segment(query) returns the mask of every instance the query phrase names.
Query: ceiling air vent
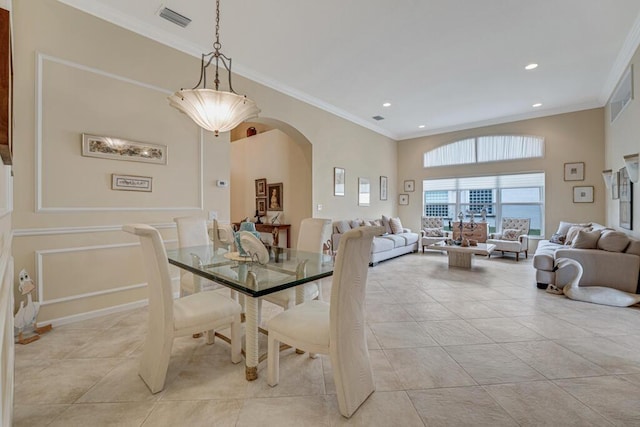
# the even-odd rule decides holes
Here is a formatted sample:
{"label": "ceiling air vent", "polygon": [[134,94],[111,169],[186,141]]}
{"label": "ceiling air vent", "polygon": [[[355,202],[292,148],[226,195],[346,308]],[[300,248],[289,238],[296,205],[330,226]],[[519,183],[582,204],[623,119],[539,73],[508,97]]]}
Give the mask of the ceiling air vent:
{"label": "ceiling air vent", "polygon": [[188,18],[166,7],[165,7],[160,10],[159,16],[175,24],[184,28],[192,21]]}
{"label": "ceiling air vent", "polygon": [[383,117],[379,115],[375,115],[377,116],[373,116],[372,118],[377,121],[384,120],[384,117]]}

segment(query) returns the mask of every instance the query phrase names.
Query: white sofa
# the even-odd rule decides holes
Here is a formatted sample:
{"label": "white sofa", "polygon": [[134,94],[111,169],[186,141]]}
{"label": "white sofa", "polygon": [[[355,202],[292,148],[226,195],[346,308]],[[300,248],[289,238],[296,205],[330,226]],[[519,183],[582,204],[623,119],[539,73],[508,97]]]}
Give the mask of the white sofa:
{"label": "white sofa", "polygon": [[[564,279],[556,276],[556,261],[560,258],[567,258],[572,259],[580,263],[584,271],[579,286],[601,286],[614,288],[625,292],[640,293],[640,241],[626,236],[627,241],[625,245],[625,233],[608,229],[599,224],[591,223],[589,225],[593,232],[600,231],[600,238],[595,232],[596,247],[585,249],[546,240],[539,241],[533,260],[533,265],[536,269],[536,279],[538,288],[544,289],[550,284],[556,284],[556,281],[564,283]],[[562,223],[557,231],[562,231],[564,225],[570,223]],[[553,235],[561,237],[563,233],[557,233]]]}
{"label": "white sofa", "polygon": [[[401,233],[393,234],[387,228],[388,232],[382,235],[374,237],[371,249],[370,264],[375,265],[379,262],[413,252],[418,250],[420,236],[409,229],[403,228]],[[346,220],[334,221],[332,225],[332,248],[338,248],[339,242],[341,235],[350,229],[362,226],[378,225],[387,226],[382,220],[365,220],[358,219],[354,220]]]}

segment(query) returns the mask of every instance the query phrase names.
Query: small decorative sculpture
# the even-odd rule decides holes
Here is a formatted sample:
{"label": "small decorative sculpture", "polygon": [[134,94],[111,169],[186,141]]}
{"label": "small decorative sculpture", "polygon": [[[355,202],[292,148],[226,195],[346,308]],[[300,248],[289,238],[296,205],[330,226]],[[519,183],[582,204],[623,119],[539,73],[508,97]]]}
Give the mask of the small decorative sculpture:
{"label": "small decorative sculpture", "polygon": [[271,224],[274,225],[279,224],[278,217],[279,219],[280,213],[277,213],[271,220]]}
{"label": "small decorative sculpture", "polygon": [[245,231],[249,232],[255,236],[259,241],[260,237],[260,233],[256,231],[255,224],[251,222],[246,221],[241,223],[239,231],[234,234],[235,243],[239,253],[242,256],[248,256],[247,252],[243,248],[241,242],[240,236],[240,232]]}
{"label": "small decorative sculpture", "polygon": [[[25,294],[27,299],[26,306],[24,300],[20,301],[20,306],[14,317],[14,328],[16,329],[18,338],[17,342],[21,344],[27,344],[39,339],[39,334],[46,332],[51,329],[51,324],[41,328],[37,328],[36,321],[40,304],[33,301],[32,292],[37,288],[25,269],[22,269],[19,274],[19,284],[18,289],[23,297]],[[25,332],[29,332],[33,331],[34,334],[27,337],[23,336]]]}
{"label": "small decorative sculpture", "polygon": [[483,207],[481,211],[481,222],[486,222],[487,215],[487,211],[486,207]]}
{"label": "small decorative sculpture", "polygon": [[260,215],[258,210],[257,209],[254,217],[255,219],[256,217],[256,222],[254,223],[258,224],[262,224],[261,218],[262,216]]}

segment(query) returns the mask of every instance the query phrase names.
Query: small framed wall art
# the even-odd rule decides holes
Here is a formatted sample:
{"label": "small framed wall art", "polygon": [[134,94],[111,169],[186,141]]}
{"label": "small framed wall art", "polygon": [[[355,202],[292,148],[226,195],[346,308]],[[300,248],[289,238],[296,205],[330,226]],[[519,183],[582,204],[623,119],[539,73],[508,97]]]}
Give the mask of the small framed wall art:
{"label": "small framed wall art", "polygon": [[409,203],[409,195],[407,194],[400,194],[399,197],[399,204],[402,205],[408,205]]}
{"label": "small framed wall art", "polygon": [[338,167],[334,167],[334,196],[345,196],[345,169]]}
{"label": "small framed wall art", "polygon": [[620,173],[621,172],[617,171],[612,174],[611,187],[612,199],[619,199],[619,193],[620,177]]}
{"label": "small framed wall art", "polygon": [[371,187],[369,178],[363,177],[358,177],[358,206],[370,206],[370,187]]}
{"label": "small framed wall art", "polygon": [[382,201],[386,201],[388,197],[388,178],[385,176],[380,176],[380,200]]}
{"label": "small framed wall art", "polygon": [[414,192],[415,188],[415,181],[413,180],[405,180],[404,183],[404,191],[407,192]]}
{"label": "small framed wall art", "polygon": [[584,169],[585,165],[584,162],[577,162],[573,163],[564,163],[564,181],[584,181]]}
{"label": "small framed wall art", "polygon": [[573,186],[573,203],[594,203],[594,186]]}
{"label": "small framed wall art", "polygon": [[265,197],[257,197],[256,200],[256,209],[257,215],[261,216],[265,216],[267,213],[267,198]]}
{"label": "small framed wall art", "polygon": [[112,190],[132,191],[147,192],[152,192],[152,177],[137,176],[114,174],[112,174]]}
{"label": "small framed wall art", "polygon": [[266,197],[267,195],[267,182],[266,178],[262,178],[260,179],[256,179],[255,182],[255,189],[256,197]]}

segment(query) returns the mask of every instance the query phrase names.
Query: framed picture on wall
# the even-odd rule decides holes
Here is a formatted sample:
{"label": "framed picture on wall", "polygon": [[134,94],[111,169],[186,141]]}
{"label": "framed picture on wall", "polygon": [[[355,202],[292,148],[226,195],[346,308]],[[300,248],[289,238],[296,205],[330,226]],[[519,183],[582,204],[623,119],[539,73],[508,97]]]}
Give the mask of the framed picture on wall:
{"label": "framed picture on wall", "polygon": [[408,205],[409,203],[409,195],[407,194],[400,194],[399,197],[399,204],[402,205]]}
{"label": "framed picture on wall", "polygon": [[358,177],[358,206],[370,206],[370,182],[369,178],[363,177]]}
{"label": "framed picture on wall", "polygon": [[283,183],[276,183],[274,184],[268,184],[267,210],[272,211],[283,211]]}
{"label": "framed picture on wall", "polygon": [[585,166],[584,162],[577,162],[573,163],[564,163],[564,181],[584,181],[584,168]]}
{"label": "framed picture on wall", "polygon": [[388,178],[385,176],[380,176],[380,200],[382,201],[386,201],[388,197]]}
{"label": "framed picture on wall", "polygon": [[262,178],[260,179],[256,179],[255,182],[255,189],[256,197],[266,197],[267,195],[267,182],[266,178]]}
{"label": "framed picture on wall", "polygon": [[257,215],[263,216],[266,215],[267,211],[267,198],[265,197],[257,197],[256,200],[256,207]]}
{"label": "framed picture on wall", "polygon": [[334,167],[334,196],[345,196],[345,169],[338,167]]}
{"label": "framed picture on wall", "polygon": [[619,223],[621,228],[632,230],[632,207],[633,203],[632,196],[633,193],[632,188],[632,183],[630,180],[626,167],[619,170]]}
{"label": "framed picture on wall", "polygon": [[593,195],[594,187],[592,186],[573,186],[573,203],[594,203],[594,193]]}
{"label": "framed picture on wall", "polygon": [[405,180],[404,183],[404,191],[407,192],[413,192],[415,189],[415,181],[413,180]]}

